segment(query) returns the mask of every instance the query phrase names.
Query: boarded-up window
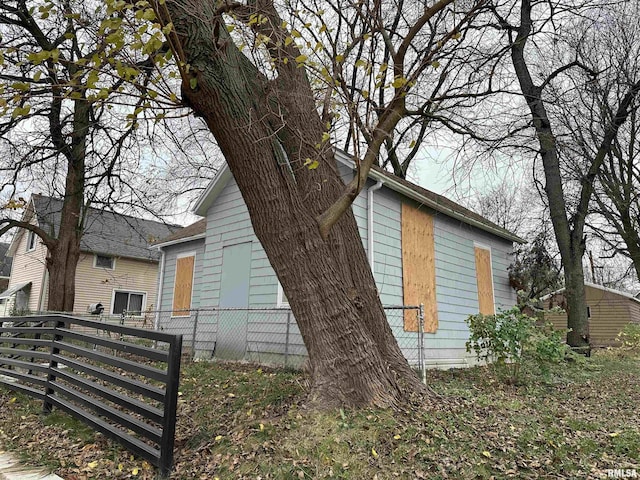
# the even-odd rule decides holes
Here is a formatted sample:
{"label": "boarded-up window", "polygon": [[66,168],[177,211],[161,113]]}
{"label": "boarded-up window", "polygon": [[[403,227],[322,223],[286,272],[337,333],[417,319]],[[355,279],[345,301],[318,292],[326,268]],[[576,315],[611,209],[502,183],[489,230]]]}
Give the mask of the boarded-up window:
{"label": "boarded-up window", "polygon": [[495,314],[493,285],[490,249],[475,246],[475,253],[476,275],[477,285],[479,309],[479,313],[486,315],[490,315]]}
{"label": "boarded-up window", "polygon": [[176,263],[176,268],[173,303],[173,316],[189,316],[189,312],[183,311],[191,308],[191,303],[193,283],[194,264],[195,256],[185,256],[177,258]]}
{"label": "boarded-up window", "polygon": [[[436,292],[435,257],[434,230],[433,217],[425,211],[404,203],[402,203],[402,254],[403,276],[403,297],[405,305],[417,305],[424,304],[425,314],[424,332],[435,333],[438,327]],[[404,331],[418,331],[418,316],[416,311],[405,311],[404,322]]]}

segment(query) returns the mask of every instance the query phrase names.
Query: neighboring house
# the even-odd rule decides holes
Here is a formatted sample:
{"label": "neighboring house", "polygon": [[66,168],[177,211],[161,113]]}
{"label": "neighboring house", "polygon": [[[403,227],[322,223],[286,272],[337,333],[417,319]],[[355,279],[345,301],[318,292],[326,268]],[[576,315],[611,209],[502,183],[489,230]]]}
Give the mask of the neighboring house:
{"label": "neighboring house", "polygon": [[[640,300],[629,294],[592,283],[585,283],[586,299],[589,321],[589,343],[594,347],[616,346],[621,343],[615,338],[628,323],[640,323]],[[541,298],[545,309],[557,307],[566,308],[566,301],[563,288]],[[553,324],[555,329],[567,330],[567,313],[545,313],[543,318]]]}
{"label": "neighboring house", "polygon": [[[155,308],[157,287],[159,253],[148,248],[150,243],[170,234],[179,227],[91,208],[88,213],[81,242],[81,253],[76,273],[76,290],[74,312],[85,313],[91,304],[101,303],[108,314],[120,314],[123,310],[138,312]],[[0,295],[5,301],[6,315],[13,311],[46,311],[48,302],[48,273],[45,266],[47,251],[37,235],[25,229],[19,229],[15,235],[7,253],[14,259],[8,290]],[[47,231],[58,232],[62,200],[34,194],[24,211],[23,220],[39,226]]]}
{"label": "neighboring house", "polygon": [[[480,311],[488,314],[515,304],[517,295],[509,285],[507,268],[511,261],[513,242],[523,242],[520,238],[450,200],[376,168],[371,171],[369,182],[352,205],[363,243],[368,253],[382,301],[386,305],[425,305],[426,347],[427,363],[442,366],[463,366],[473,361],[464,346],[470,334],[464,318]],[[180,310],[191,308],[221,307],[274,309],[272,311],[222,312],[207,321],[203,313],[199,319],[197,342],[216,354],[232,344],[248,352],[282,354],[285,334],[290,338],[287,354],[305,355],[305,350],[297,326],[287,327],[287,310],[278,313],[277,308],[287,308],[288,304],[274,272],[252,228],[246,206],[229,169],[225,166],[221,169],[198,201],[193,212],[205,218],[154,245],[162,254],[158,306],[173,315],[158,316],[158,328],[190,334],[188,313]],[[417,316],[399,314],[387,317],[408,359],[414,363],[417,359]],[[353,176],[352,162],[343,154],[339,154],[339,167],[345,181]],[[405,345],[414,345],[413,350],[405,349]]]}
{"label": "neighboring house", "polygon": [[10,244],[6,243],[0,243],[0,292],[4,292],[8,287],[11,270],[12,259],[6,255]]}

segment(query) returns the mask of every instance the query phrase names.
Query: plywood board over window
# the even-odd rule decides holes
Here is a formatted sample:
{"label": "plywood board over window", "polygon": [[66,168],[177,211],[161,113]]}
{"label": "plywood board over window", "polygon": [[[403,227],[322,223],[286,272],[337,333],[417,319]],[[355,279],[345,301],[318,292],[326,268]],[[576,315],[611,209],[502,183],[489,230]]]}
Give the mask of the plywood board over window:
{"label": "plywood board over window", "polygon": [[[425,314],[424,332],[435,333],[438,327],[436,292],[434,226],[433,217],[423,209],[402,203],[402,254],[403,276],[403,296],[405,305],[416,305],[424,304]],[[418,331],[418,315],[413,311],[405,311],[404,324],[405,331]]]}
{"label": "plywood board over window", "polygon": [[490,249],[479,246],[474,246],[475,253],[476,275],[478,295],[479,313],[486,315],[491,315],[495,314],[495,307],[493,285],[493,280],[491,262],[491,254]]}
{"label": "plywood board over window", "polygon": [[176,267],[173,302],[173,311],[172,316],[189,316],[189,312],[183,311],[191,308],[191,303],[193,284],[195,255],[178,257],[176,261]]}

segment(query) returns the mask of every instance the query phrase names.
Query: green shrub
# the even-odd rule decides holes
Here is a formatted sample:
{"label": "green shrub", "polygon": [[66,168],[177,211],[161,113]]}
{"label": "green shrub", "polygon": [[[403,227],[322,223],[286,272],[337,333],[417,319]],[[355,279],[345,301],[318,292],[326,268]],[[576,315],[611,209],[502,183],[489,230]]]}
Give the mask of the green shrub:
{"label": "green shrub", "polygon": [[499,373],[506,377],[507,382],[514,383],[520,381],[522,363],[527,359],[533,360],[541,369],[543,374],[548,372],[548,364],[561,362],[567,354],[567,347],[563,340],[563,331],[554,331],[550,323],[541,327],[536,327],[534,319],[524,314],[517,308],[505,311],[501,311],[494,315],[484,315],[480,314],[469,316],[466,320],[470,330],[470,337],[466,344],[467,352],[474,351],[478,359],[492,363]]}
{"label": "green shrub", "polygon": [[622,347],[626,349],[640,352],[640,324],[636,323],[628,323],[618,335],[617,338],[622,344]]}

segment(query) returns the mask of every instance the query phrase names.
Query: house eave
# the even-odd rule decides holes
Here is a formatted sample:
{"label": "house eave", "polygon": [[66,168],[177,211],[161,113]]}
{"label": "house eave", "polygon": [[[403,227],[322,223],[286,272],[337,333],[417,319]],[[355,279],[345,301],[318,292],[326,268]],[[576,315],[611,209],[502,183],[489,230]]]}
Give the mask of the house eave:
{"label": "house eave", "polygon": [[182,243],[184,243],[196,240],[203,239],[206,237],[206,233],[202,233],[182,238],[156,244],[153,245],[149,248],[160,250],[165,247]]}
{"label": "house eave", "polygon": [[196,203],[196,204],[192,210],[193,213],[202,217],[206,217],[206,213],[208,209],[232,177],[228,164],[225,163],[220,169],[217,174],[205,190]]}
{"label": "house eave", "polygon": [[[407,197],[417,201],[424,205],[448,216],[487,232],[510,241],[523,244],[528,242],[514,234],[508,233],[495,229],[490,226],[476,220],[439,204],[389,177],[375,170],[370,170],[369,177],[376,181],[380,181],[389,188]],[[343,164],[348,167],[353,168],[354,164],[352,160],[341,151],[336,151],[336,158]]]}

